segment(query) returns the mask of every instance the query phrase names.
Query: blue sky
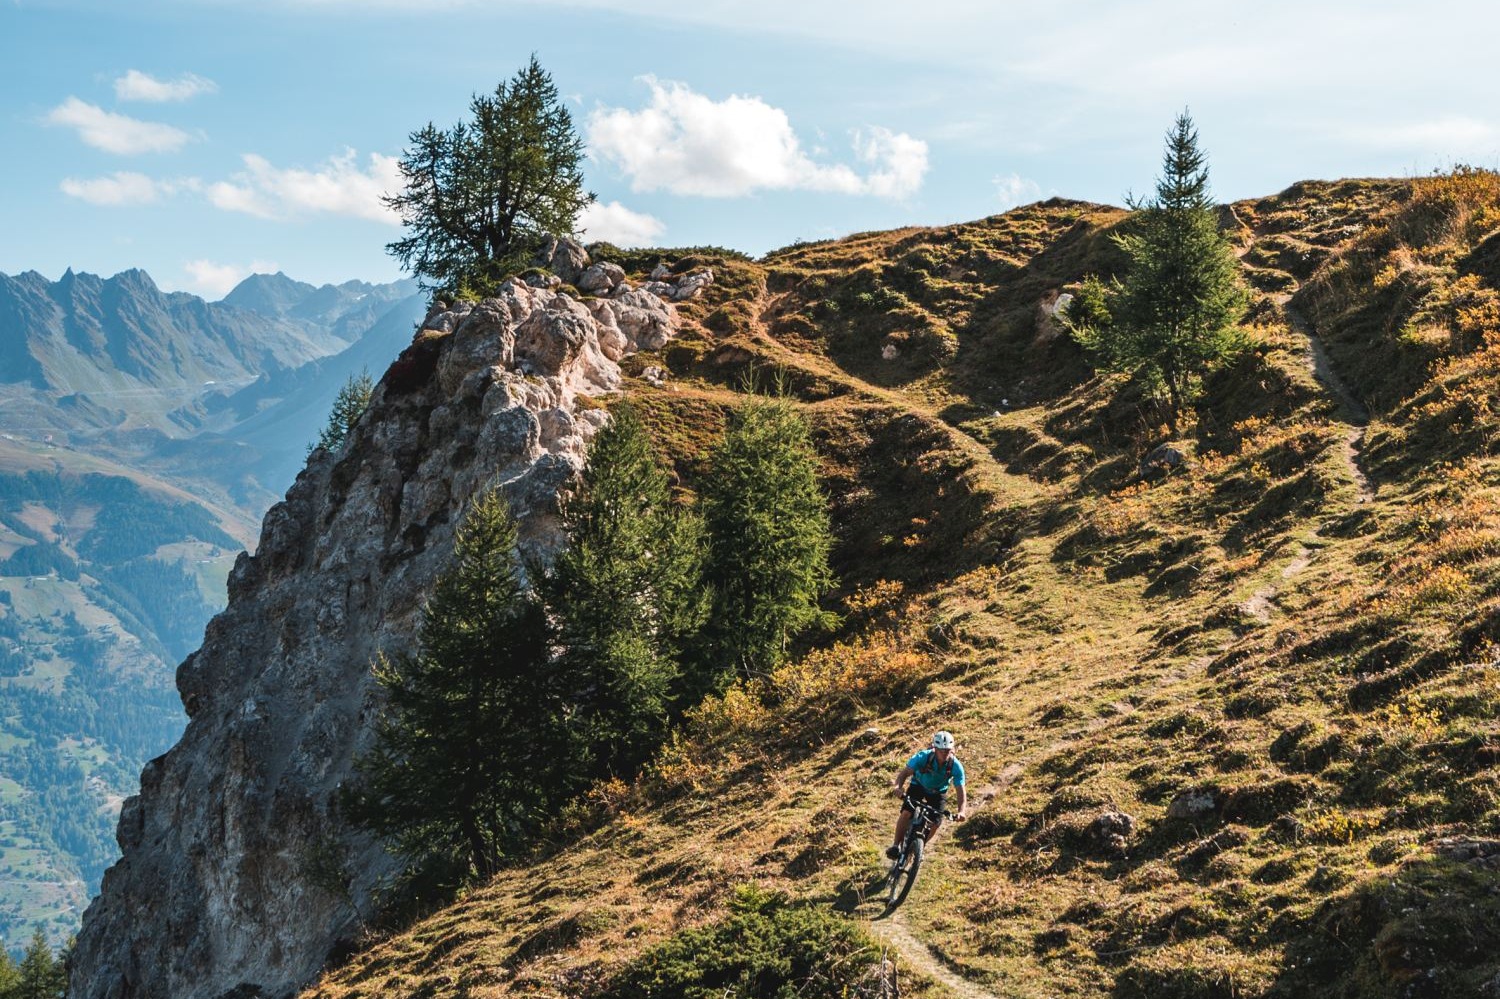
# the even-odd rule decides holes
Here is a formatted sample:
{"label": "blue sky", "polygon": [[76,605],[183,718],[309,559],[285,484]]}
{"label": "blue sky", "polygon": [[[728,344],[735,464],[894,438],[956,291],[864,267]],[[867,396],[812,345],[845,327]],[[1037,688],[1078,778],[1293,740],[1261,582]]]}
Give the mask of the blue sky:
{"label": "blue sky", "polygon": [[393,280],[400,271],[383,249],[401,230],[379,203],[409,133],[430,121],[445,127],[464,117],[469,97],[512,75],[534,51],[567,99],[591,151],[585,178],[600,202],[587,221],[589,236],[634,245],[721,244],[757,253],[795,241],[905,225],[971,220],[1053,194],[1114,203],[1152,187],[1164,133],[1178,110],[1191,107],[1221,200],[1268,194],[1304,178],[1417,175],[1458,162],[1500,166],[1500,76],[1492,68],[1500,11],[1491,2],[1188,2],[857,2],[700,0],[683,6],[607,0],[255,0],[0,0],[0,272],[37,270],[54,279],[68,267],[106,275],[142,266],[163,286],[217,298],[248,272],[282,270],[304,281]]}

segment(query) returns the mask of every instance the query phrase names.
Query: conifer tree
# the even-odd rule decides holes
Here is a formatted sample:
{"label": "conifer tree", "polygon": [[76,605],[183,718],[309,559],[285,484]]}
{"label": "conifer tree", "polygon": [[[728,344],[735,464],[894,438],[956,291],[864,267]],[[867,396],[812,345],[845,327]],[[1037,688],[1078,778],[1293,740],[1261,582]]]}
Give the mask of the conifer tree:
{"label": "conifer tree", "polygon": [[17,995],[21,982],[21,976],[20,971],[15,961],[6,949],[0,946],[0,999],[12,999]]}
{"label": "conifer tree", "polygon": [[817,463],[807,424],[787,398],[751,397],[732,414],[723,439],[713,454],[703,493],[704,519],[709,538],[708,575],[714,594],[710,649],[719,669],[736,669],[747,675],[763,674],[783,662],[791,639],[803,629],[826,620],[817,603],[834,581],[828,562],[832,539],[827,503],[818,480]]}
{"label": "conifer tree", "polygon": [[359,375],[350,377],[337,393],[326,424],[315,446],[334,453],[339,450],[368,406],[374,388],[374,384],[367,370],[362,370]]}
{"label": "conifer tree", "polygon": [[480,498],[458,528],[452,567],[439,578],[423,614],[418,636],[419,651],[379,662],[375,674],[388,696],[388,710],[378,729],[377,745],[358,765],[365,782],[350,806],[354,820],[393,839],[399,851],[414,861],[432,856],[460,859],[476,878],[491,875],[516,843],[507,833],[541,818],[552,796],[573,790],[572,765],[566,754],[561,693],[549,670],[549,631],[540,603],[523,583],[517,553],[517,527],[498,489]]}
{"label": "conifer tree", "polygon": [[1140,376],[1151,390],[1166,397],[1174,419],[1195,396],[1197,381],[1209,367],[1236,354],[1245,343],[1236,325],[1246,309],[1247,296],[1239,281],[1237,262],[1219,229],[1208,187],[1208,172],[1192,120],[1184,110],[1167,136],[1163,172],[1152,200],[1129,202],[1136,213],[1115,240],[1130,261],[1124,278],[1108,285],[1090,284],[1082,297],[1091,307],[1072,310],[1074,335],[1084,346],[1097,353],[1105,369]]}
{"label": "conifer tree", "polygon": [[42,930],[37,927],[17,969],[19,979],[11,995],[16,999],[61,999],[65,989],[65,964],[55,956]]}
{"label": "conifer tree", "polygon": [[524,263],[544,236],[574,233],[580,213],[595,197],[583,189],[581,165],[585,149],[551,78],[534,57],[510,80],[500,82],[493,95],[475,95],[471,102],[471,119],[445,131],[430,124],[410,136],[410,147],[399,163],[405,190],[384,200],[401,216],[407,235],[386,247],[408,269],[422,278],[425,286],[451,292],[482,291]]}
{"label": "conifer tree", "polygon": [[589,752],[591,772],[626,776],[660,743],[683,681],[680,662],[683,646],[700,628],[707,608],[701,582],[703,544],[701,522],[691,512],[674,508],[668,477],[658,465],[650,437],[635,411],[623,406],[592,441],[581,482],[561,508],[568,543],[545,578],[549,607],[558,623],[560,652],[555,673],[573,694],[572,741]]}

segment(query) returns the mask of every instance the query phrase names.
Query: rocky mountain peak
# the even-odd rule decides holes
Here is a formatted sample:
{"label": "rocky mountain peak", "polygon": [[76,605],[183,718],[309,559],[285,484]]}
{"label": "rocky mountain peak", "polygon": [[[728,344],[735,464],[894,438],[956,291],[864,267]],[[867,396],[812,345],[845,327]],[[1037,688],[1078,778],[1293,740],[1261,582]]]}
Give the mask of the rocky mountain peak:
{"label": "rocky mountain peak", "polygon": [[102,892],[87,911],[74,953],[69,994],[80,999],[282,997],[310,979],[373,913],[372,892],[394,866],[379,844],[342,826],[336,816],[338,791],[371,741],[380,698],[369,668],[376,654],[409,648],[424,600],[451,553],[454,527],[478,493],[502,488],[521,523],[524,546],[543,556],[557,544],[556,495],[582,465],[585,443],[606,416],[577,400],[620,387],[619,359],[641,347],[660,347],[676,332],[676,314],[666,297],[616,282],[604,297],[581,301],[548,286],[510,280],[482,303],[435,306],[375,389],[369,408],[339,453],[316,450],[284,501],[268,512],[256,556],[241,555],[229,579],[229,606],[208,626],[202,648],[178,667],[178,687],[191,720],[180,744],[144,769],[140,795],[125,803],[118,834],[124,857],[105,875]]}

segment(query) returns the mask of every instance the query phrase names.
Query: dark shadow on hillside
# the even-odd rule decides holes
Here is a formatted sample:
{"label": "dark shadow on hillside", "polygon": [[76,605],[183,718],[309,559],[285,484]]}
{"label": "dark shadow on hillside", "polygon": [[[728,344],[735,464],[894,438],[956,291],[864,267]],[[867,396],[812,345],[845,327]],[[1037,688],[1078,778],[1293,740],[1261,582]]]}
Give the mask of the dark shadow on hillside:
{"label": "dark shadow on hillside", "polygon": [[[1305,923],[1287,914],[1270,931],[1288,944],[1283,970],[1266,995],[1279,999],[1314,995],[1331,999],[1467,999],[1500,994],[1500,844],[1494,844],[1488,856],[1464,860],[1429,855],[1327,900]],[[1438,850],[1455,858],[1470,850],[1440,839]]]}
{"label": "dark shadow on hillside", "polygon": [[951,577],[1002,558],[1012,545],[1023,514],[995,510],[997,497],[974,489],[965,473],[971,459],[955,451],[945,431],[926,420],[877,405],[826,413],[815,428],[816,445],[833,459],[824,466],[837,538],[831,561],[845,591],[883,579],[914,585]]}

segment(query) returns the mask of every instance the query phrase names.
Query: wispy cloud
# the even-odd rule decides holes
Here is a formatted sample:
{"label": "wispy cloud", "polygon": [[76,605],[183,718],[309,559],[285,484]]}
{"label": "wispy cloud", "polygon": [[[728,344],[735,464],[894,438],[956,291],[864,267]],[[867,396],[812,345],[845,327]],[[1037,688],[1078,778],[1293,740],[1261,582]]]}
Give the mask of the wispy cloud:
{"label": "wispy cloud", "polygon": [[70,95],[65,102],[52,110],[46,118],[47,123],[74,128],[83,142],[98,149],[121,155],[177,151],[190,140],[189,133],[162,123],[144,121],[104,110]]}
{"label": "wispy cloud", "polygon": [[817,163],[803,149],[785,111],[754,97],[733,96],[718,102],[681,84],[645,77],[652,94],[650,104],[637,112],[622,108],[601,108],[589,116],[587,131],[592,154],[622,170],[636,191],[666,190],[676,194],[734,198],[762,190],[809,190],[894,198],[908,197],[919,189],[927,168],[927,144],[906,134],[875,127],[854,134],[855,156],[868,169],[862,174],[846,164]]}
{"label": "wispy cloud", "polygon": [[1365,146],[1402,151],[1412,151],[1452,156],[1493,155],[1500,146],[1500,126],[1476,118],[1451,115],[1425,121],[1344,127],[1336,130],[1342,139]]}
{"label": "wispy cloud", "polygon": [[382,195],[399,191],[402,184],[397,158],[371,152],[366,169],[359,168],[356,151],[349,149],[314,169],[278,168],[262,156],[246,153],[242,158],[246,169],[228,180],[207,185],[206,193],[212,203],[223,210],[240,212],[270,219],[292,218],[310,214],[329,214],[349,216],[398,226],[400,218],[382,203]]}
{"label": "wispy cloud", "polygon": [[205,259],[189,260],[182,267],[188,277],[186,288],[209,300],[221,298],[252,273],[275,273],[279,268],[275,263],[264,261],[255,261],[247,266],[225,263],[219,263]]}
{"label": "wispy cloud", "polygon": [[137,101],[158,103],[185,101],[201,94],[217,93],[218,85],[211,80],[187,72],[174,80],[163,81],[137,70],[132,69],[114,81],[114,88],[117,99],[123,101]]}
{"label": "wispy cloud", "polygon": [[122,206],[152,204],[173,193],[179,185],[175,182],[157,180],[140,173],[130,172],[117,172],[108,176],[90,179],[65,178],[59,185],[64,194],[99,206]]}
{"label": "wispy cloud", "polygon": [[624,246],[654,246],[657,240],[666,230],[665,224],[653,216],[637,212],[625,207],[616,200],[608,203],[594,202],[584,209],[578,221],[579,228],[589,241],[605,241]]}
{"label": "wispy cloud", "polygon": [[1041,188],[1035,181],[1022,177],[1017,173],[993,177],[993,182],[997,191],[1000,209],[1005,211],[1023,204],[1028,204],[1041,198]]}

